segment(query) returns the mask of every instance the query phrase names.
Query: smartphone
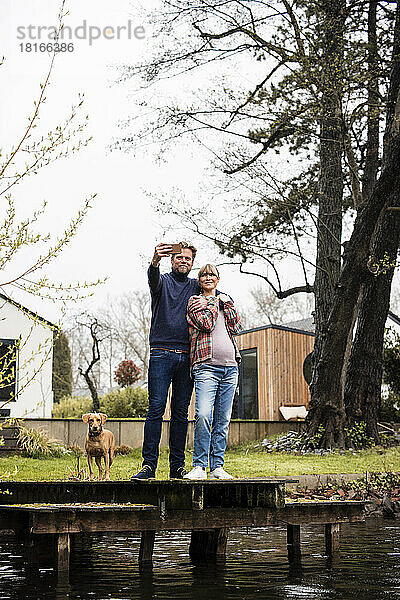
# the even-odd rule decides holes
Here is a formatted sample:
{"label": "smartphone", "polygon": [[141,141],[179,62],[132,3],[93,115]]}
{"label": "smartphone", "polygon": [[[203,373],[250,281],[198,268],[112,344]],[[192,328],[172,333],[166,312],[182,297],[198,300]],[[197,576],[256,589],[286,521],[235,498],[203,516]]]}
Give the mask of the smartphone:
{"label": "smartphone", "polygon": [[175,243],[177,244],[171,244],[172,248],[172,254],[179,254],[181,252],[182,248],[180,243]]}

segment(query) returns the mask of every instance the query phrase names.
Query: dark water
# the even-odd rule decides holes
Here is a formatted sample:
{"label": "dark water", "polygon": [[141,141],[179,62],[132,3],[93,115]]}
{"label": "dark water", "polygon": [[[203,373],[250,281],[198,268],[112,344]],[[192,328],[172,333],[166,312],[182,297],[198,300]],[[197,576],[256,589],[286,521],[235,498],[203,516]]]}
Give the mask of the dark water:
{"label": "dark water", "polygon": [[159,534],[156,539],[153,569],[140,573],[137,561],[139,546],[139,536],[103,535],[78,536],[74,540],[69,583],[57,582],[56,572],[50,567],[35,571],[30,569],[24,561],[22,547],[12,534],[0,537],[0,600],[17,599],[37,600],[42,599],[144,600],[190,599],[197,600],[279,600],[344,600],[359,599],[363,600],[400,599],[400,523],[381,520],[370,520],[365,524],[343,525],[342,530],[340,555],[333,560],[324,555],[323,527],[302,527],[302,564],[289,565],[286,552],[286,530],[282,528],[254,529],[238,529],[230,532],[226,561],[219,564],[193,565],[188,556],[189,535],[176,532]]}

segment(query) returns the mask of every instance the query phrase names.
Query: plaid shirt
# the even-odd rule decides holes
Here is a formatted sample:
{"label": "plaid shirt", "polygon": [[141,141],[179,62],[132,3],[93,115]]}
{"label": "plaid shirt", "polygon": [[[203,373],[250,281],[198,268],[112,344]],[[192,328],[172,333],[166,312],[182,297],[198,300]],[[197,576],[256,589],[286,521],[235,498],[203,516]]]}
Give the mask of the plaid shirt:
{"label": "plaid shirt", "polygon": [[[195,311],[193,308],[193,303],[198,296],[193,296],[189,299],[187,313],[187,319],[189,324],[190,352],[190,360],[192,368],[197,363],[202,362],[212,357],[212,333],[215,327],[218,316],[219,304],[218,296],[211,296],[207,297],[208,304],[205,309]],[[233,335],[239,333],[242,329],[240,318],[237,313],[232,300],[222,303],[226,327],[235,350],[236,360],[240,363],[240,354],[235,340]]]}

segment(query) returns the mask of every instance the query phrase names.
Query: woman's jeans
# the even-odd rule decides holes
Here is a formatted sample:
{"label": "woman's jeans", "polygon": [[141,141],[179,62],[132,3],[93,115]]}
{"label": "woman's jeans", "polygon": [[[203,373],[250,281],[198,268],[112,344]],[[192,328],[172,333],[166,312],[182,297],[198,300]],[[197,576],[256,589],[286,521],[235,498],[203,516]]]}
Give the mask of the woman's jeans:
{"label": "woman's jeans", "polygon": [[193,367],[194,382],[196,395],[195,412],[195,424],[193,458],[193,466],[199,466],[206,468],[209,463],[211,472],[218,467],[222,467],[224,463],[224,455],[227,442],[228,431],[232,408],[233,400],[238,380],[238,366],[219,366],[207,364],[198,364]]}
{"label": "woman's jeans", "polygon": [[172,472],[183,466],[185,462],[185,448],[188,420],[188,408],[190,403],[193,385],[190,373],[190,360],[189,353],[180,353],[159,349],[151,349],[150,356],[148,378],[149,406],[144,428],[144,440],[142,449],[143,463],[150,466],[155,471],[157,466],[162,426],[162,421],[166,406],[168,390],[172,382],[170,433],[169,438],[170,455],[169,456],[170,468]]}

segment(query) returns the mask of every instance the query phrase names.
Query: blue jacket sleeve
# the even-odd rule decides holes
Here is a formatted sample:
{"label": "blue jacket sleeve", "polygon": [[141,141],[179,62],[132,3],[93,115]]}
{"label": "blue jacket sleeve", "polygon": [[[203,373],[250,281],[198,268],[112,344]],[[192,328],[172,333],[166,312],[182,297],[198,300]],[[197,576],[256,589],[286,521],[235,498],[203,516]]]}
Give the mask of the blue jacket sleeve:
{"label": "blue jacket sleeve", "polygon": [[154,267],[151,263],[148,269],[148,280],[150,291],[152,296],[156,295],[160,292],[162,285],[162,280],[159,267]]}

